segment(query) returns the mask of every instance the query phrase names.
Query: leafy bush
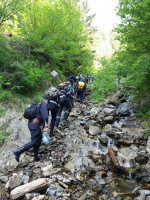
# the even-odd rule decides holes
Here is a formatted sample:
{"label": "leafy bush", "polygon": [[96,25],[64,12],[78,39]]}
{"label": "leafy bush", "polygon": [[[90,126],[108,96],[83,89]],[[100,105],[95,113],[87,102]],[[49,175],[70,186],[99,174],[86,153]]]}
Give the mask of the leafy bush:
{"label": "leafy bush", "polygon": [[140,56],[132,66],[130,75],[128,75],[128,76],[124,83],[126,85],[130,85],[135,86],[135,98],[142,98],[147,95],[147,94],[150,90],[150,64],[149,59],[150,61],[150,55],[148,54],[144,54]]}
{"label": "leafy bush", "polygon": [[21,63],[16,61],[17,62],[12,63],[7,69],[7,72],[3,72],[2,87],[3,88],[9,88],[13,91],[20,93],[27,94],[30,90],[35,91],[42,85],[43,80],[48,79],[50,79],[50,75],[49,77],[47,66],[42,66],[41,69],[37,62],[29,61],[29,60]]}
{"label": "leafy bush", "polygon": [[6,131],[1,128],[3,127],[0,127],[0,147],[4,142],[8,141],[8,139],[10,135],[10,131]]}
{"label": "leafy bush", "polygon": [[115,90],[116,88],[117,90],[116,79],[117,78],[116,73],[113,68],[112,69],[109,62],[105,62],[107,63],[105,67],[104,65],[95,76],[96,79],[93,84],[92,89],[92,94],[93,98],[97,100],[98,102],[105,98],[106,98],[109,93],[110,92]]}

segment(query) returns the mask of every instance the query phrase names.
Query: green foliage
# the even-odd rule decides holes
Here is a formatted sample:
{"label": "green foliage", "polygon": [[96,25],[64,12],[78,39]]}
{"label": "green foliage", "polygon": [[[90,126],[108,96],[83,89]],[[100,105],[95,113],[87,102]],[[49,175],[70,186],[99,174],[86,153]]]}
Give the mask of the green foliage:
{"label": "green foliage", "polygon": [[93,98],[97,100],[99,102],[103,100],[103,99],[107,97],[107,96],[111,91],[115,91],[117,88],[116,81],[116,77],[117,79],[116,73],[113,68],[112,68],[110,63],[109,60],[104,59],[102,60],[103,66],[94,77],[96,78],[96,82],[95,80],[92,87],[92,94]]}
{"label": "green foliage", "polygon": [[[91,16],[88,20],[89,25],[87,30],[84,20],[83,21],[81,11],[77,1],[72,1],[56,0],[58,1],[38,0],[26,1],[20,0],[5,0],[0,3],[0,25],[3,31],[0,32],[0,39],[1,43],[0,48],[0,64],[1,66],[0,71],[2,92],[1,101],[6,97],[9,99],[11,98],[9,95],[11,91],[16,93],[29,94],[31,90],[35,92],[41,88],[45,79],[51,83],[56,82],[50,77],[49,72],[53,70],[53,69],[59,72],[61,79],[64,79],[64,75],[68,76],[72,73],[76,74],[80,72],[85,71],[91,67],[93,63],[93,54],[90,49],[89,40],[89,31],[91,22],[94,16]],[[8,37],[7,33],[11,33],[13,37]],[[14,97],[13,102],[17,102]]]}
{"label": "green foliage", "polygon": [[121,48],[114,53],[111,59],[110,64],[116,74],[121,77],[126,77],[122,83],[123,85],[128,86],[134,86],[134,95],[135,99],[143,98],[145,96],[150,92],[150,52],[149,48],[150,38],[150,29],[149,25],[150,17],[149,12],[150,14],[150,1],[148,0],[137,1],[129,0],[124,1],[120,0],[118,8],[117,13],[121,18],[121,22],[115,30],[117,34],[117,38],[121,44]]}
{"label": "green foliage", "polygon": [[15,19],[15,15],[23,10],[30,2],[29,0],[0,0],[0,27],[6,22],[10,23],[9,26],[11,26],[11,24],[10,20],[14,20]]}
{"label": "green foliage", "polygon": [[124,83],[126,85],[133,85],[135,86],[135,90],[134,95],[135,93],[135,98],[142,98],[147,95],[147,94],[150,90],[150,64],[149,59],[150,61],[150,55],[146,54],[140,56],[137,60],[132,66],[131,68],[131,72],[128,76]]}
{"label": "green foliage", "polygon": [[[6,70],[8,71],[1,72],[2,76],[3,76],[2,83],[2,88],[9,88],[13,91],[25,94],[29,92],[32,89],[34,91],[38,89],[41,85],[43,80],[45,79],[49,79],[49,77],[48,73],[47,66],[43,66],[40,68],[37,62],[29,61],[27,60],[23,62],[14,62],[7,67]],[[10,84],[7,84],[8,83]]]}
{"label": "green foliage", "polygon": [[[40,63],[45,63],[49,62],[51,66],[59,68],[63,73],[68,74],[76,71],[78,67],[82,65],[82,68],[91,65],[91,61],[85,63],[85,57],[88,58],[87,51],[91,53],[86,45],[88,40],[88,36],[84,30],[84,24],[81,18],[81,12],[79,7],[76,2],[72,2],[59,0],[54,2],[50,1],[45,1],[44,3],[40,0],[36,1],[33,1],[31,5],[27,7],[24,13],[20,17],[20,25],[19,23],[21,33],[30,47],[30,55],[37,58],[37,56]],[[88,60],[92,57],[90,55]]]}
{"label": "green foliage", "polygon": [[0,147],[4,142],[8,141],[10,135],[10,131],[3,130],[3,129],[4,128],[0,127]]}
{"label": "green foliage", "polygon": [[5,114],[6,110],[2,107],[0,105],[0,117],[1,117]]}
{"label": "green foliage", "polygon": [[148,119],[150,119],[150,103],[148,104],[146,104],[138,108],[137,113],[136,115],[141,119],[143,120]]}
{"label": "green foliage", "polygon": [[140,119],[145,121],[146,119],[146,126],[147,130],[146,135],[149,135],[150,137],[150,121],[149,123],[150,117],[150,103],[146,103],[148,104],[145,104],[138,108],[136,115],[136,116],[140,118]]}

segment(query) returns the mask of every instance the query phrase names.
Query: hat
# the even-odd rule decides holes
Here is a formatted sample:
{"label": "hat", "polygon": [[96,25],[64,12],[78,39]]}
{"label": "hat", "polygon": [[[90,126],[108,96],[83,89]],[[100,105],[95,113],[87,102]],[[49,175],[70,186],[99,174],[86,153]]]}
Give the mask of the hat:
{"label": "hat", "polygon": [[43,98],[44,99],[50,100],[50,97],[45,94]]}

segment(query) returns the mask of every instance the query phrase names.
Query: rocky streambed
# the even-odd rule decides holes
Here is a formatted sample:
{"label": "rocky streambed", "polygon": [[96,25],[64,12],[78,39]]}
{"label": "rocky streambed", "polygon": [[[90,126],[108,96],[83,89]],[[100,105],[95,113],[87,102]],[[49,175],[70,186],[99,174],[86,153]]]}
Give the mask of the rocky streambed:
{"label": "rocky streambed", "polygon": [[[30,134],[26,128],[26,120],[22,119],[21,114],[17,114],[17,117],[13,118],[14,111],[6,115],[10,120],[9,127],[12,131],[10,139],[3,147],[0,154],[0,198],[6,200],[10,199],[35,200],[93,200],[127,200],[131,199],[138,200],[150,200],[150,138],[145,134],[147,130],[144,124],[137,119],[134,112],[135,106],[127,101],[121,102],[121,94],[119,90],[118,92],[99,104],[93,103],[88,95],[83,105],[76,101],[74,107],[67,122],[62,121],[58,128],[55,129],[55,136],[51,138],[50,144],[46,145],[42,144],[39,153],[41,160],[35,163],[32,162],[33,156],[32,150],[21,155],[21,162],[17,163],[14,158],[13,151],[16,147],[21,145],[28,141]],[[0,123],[4,126],[4,120],[0,119]],[[16,122],[13,127],[14,120]]]}

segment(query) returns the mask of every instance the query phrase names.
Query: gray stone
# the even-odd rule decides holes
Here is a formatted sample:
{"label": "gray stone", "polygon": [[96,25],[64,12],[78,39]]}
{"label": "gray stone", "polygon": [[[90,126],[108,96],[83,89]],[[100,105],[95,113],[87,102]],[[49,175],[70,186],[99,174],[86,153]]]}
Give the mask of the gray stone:
{"label": "gray stone", "polygon": [[25,175],[24,175],[22,179],[23,184],[29,183],[29,176]]}
{"label": "gray stone", "polygon": [[91,126],[90,124],[89,129],[90,136],[91,134],[93,136],[101,133],[101,129],[100,128],[96,126]]}
{"label": "gray stone", "polygon": [[112,116],[108,116],[103,119],[106,123],[113,123],[114,117]]}
{"label": "gray stone", "polygon": [[103,111],[105,113],[108,115],[115,115],[116,113],[116,109],[110,108],[104,108]]}
{"label": "gray stone", "polygon": [[6,183],[7,183],[8,179],[8,177],[6,176],[1,176],[0,179],[1,182]]}
{"label": "gray stone", "polygon": [[27,200],[31,200],[32,198],[38,196],[40,194],[38,193],[26,193],[25,195],[25,199]]}
{"label": "gray stone", "polygon": [[150,155],[150,135],[148,138],[146,149]]}
{"label": "gray stone", "polygon": [[18,186],[20,186],[22,184],[22,180],[23,179],[19,178],[18,174],[14,173],[12,177],[10,177],[9,181],[6,183],[5,188],[7,189],[11,189],[11,190]]}
{"label": "gray stone", "polygon": [[131,104],[129,103],[123,103],[121,104],[120,104],[116,112],[119,116],[129,116],[129,115],[133,116],[134,114],[133,108]]}

